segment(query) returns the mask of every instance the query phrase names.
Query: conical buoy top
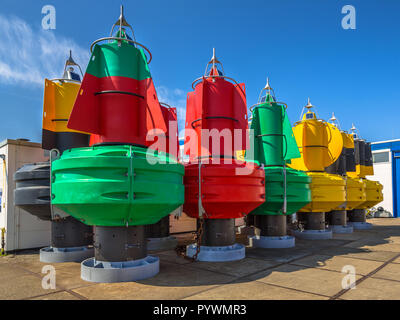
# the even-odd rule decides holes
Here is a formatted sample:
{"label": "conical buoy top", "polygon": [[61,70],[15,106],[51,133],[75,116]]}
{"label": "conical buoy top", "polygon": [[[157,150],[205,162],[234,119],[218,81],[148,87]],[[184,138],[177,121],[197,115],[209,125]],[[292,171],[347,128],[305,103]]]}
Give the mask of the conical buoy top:
{"label": "conical buoy top", "polygon": [[276,101],[274,90],[272,88],[269,83],[269,79],[267,76],[267,81],[265,86],[261,91],[259,96],[258,103],[263,103],[267,101],[271,101],[271,99],[274,101]]}
{"label": "conical buoy top", "polygon": [[[122,4],[120,7],[120,15],[118,19],[113,25],[110,33],[110,37],[113,37],[113,32],[116,27],[120,30],[119,31],[117,34],[119,34],[119,37],[123,37],[121,36],[126,33],[124,27],[129,27],[132,33],[132,36],[136,43],[134,32],[133,29],[130,24],[129,24],[125,18],[124,13],[124,8]],[[129,39],[130,39],[127,35],[125,36]]]}
{"label": "conical buoy top", "polygon": [[122,4],[120,7],[120,16],[116,22],[115,22],[114,26],[120,26],[131,27],[127,21],[126,20],[124,16],[124,9]]}
{"label": "conical buoy top", "polygon": [[269,84],[269,79],[267,76],[267,82],[264,88],[264,90],[269,90],[270,91],[272,89]]}
{"label": "conical buoy top", "polygon": [[70,52],[69,58],[66,61],[66,65],[78,66],[78,65],[74,60],[72,57],[72,50],[68,51]]}
{"label": "conical buoy top", "polygon": [[213,48],[213,54],[211,60],[210,59],[209,63],[215,65],[213,64],[219,63],[217,64],[221,64],[219,60],[217,58],[215,53],[215,51],[216,53],[215,48]]}
{"label": "conical buoy top", "polygon": [[306,106],[304,107],[308,109],[306,110],[309,110],[314,107],[311,103],[310,100],[310,98],[308,98],[308,102]]}
{"label": "conical buoy top", "polygon": [[[222,63],[220,62],[216,56],[216,51],[214,47],[213,50],[213,54],[210,60],[207,64],[205,72],[205,76],[222,76],[225,74]],[[221,67],[222,71],[217,68],[217,64]],[[210,70],[209,71],[209,66],[211,66]]]}
{"label": "conical buoy top", "polygon": [[79,75],[79,74],[76,73],[73,67],[78,67],[82,77],[83,79],[83,73],[79,64],[75,62],[73,58],[72,57],[72,50],[70,50],[69,53],[69,58],[66,60],[64,68],[63,76],[62,78],[64,79],[80,81],[81,79]]}

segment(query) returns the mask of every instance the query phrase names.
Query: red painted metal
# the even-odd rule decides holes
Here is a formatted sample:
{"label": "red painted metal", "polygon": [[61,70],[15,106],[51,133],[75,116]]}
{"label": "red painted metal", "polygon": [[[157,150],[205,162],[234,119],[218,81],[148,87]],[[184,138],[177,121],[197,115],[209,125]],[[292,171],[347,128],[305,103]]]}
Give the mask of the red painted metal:
{"label": "red painted metal", "polygon": [[[244,216],[265,202],[265,174],[262,168],[251,163],[238,164],[234,162],[229,164],[221,159],[221,164],[216,164],[212,162],[208,164],[202,164],[201,169],[201,198],[203,207],[206,213],[203,217],[210,219],[218,219],[239,218]],[[199,170],[198,163],[192,163],[185,166],[185,175],[184,179],[185,189],[185,201],[183,209],[186,214],[194,218],[198,218],[199,176]],[[245,175],[237,175],[237,169],[245,170],[245,167],[251,174]],[[252,165],[254,165],[254,169],[252,171]]]}
{"label": "red painted metal", "polygon": [[[186,133],[185,147],[184,151],[186,155],[190,155],[191,160],[201,156],[218,156],[222,155],[229,156],[235,156],[237,150],[244,150],[247,146],[248,137],[247,130],[248,126],[245,90],[244,84],[234,84],[221,77],[203,77],[202,81],[196,85],[194,92],[189,92],[187,96],[187,108],[185,129],[195,129],[197,136],[197,149],[193,150],[193,144],[189,142],[189,135]],[[231,148],[227,149],[222,142],[218,148],[213,148],[211,135],[205,134],[204,129],[212,130],[215,129],[223,136],[223,132],[229,131],[232,138]],[[237,135],[235,138],[234,129],[241,134],[239,141]],[[213,69],[210,74],[213,75]]]}
{"label": "red painted metal", "polygon": [[167,126],[166,137],[165,150],[161,150],[168,153],[178,158],[179,152],[178,130],[177,115],[177,108],[168,107],[160,105],[162,112],[164,118]]}
{"label": "red painted metal", "polygon": [[[202,78],[193,91],[187,94],[187,107],[185,129],[185,154],[189,156],[190,163],[185,166],[185,195],[184,212],[194,218],[199,218],[199,191],[202,206],[205,212],[202,218],[213,219],[230,219],[243,217],[265,202],[265,171],[253,163],[237,162],[236,157],[236,151],[245,149],[248,145],[247,130],[248,126],[246,101],[244,84],[231,83],[218,73],[217,69],[213,67],[208,75]],[[232,142],[227,149],[226,141],[222,138],[220,145],[213,146],[212,140],[216,136],[204,134],[204,129],[216,131],[218,137],[224,136],[223,132],[227,133]],[[198,161],[200,155],[202,163],[200,169]],[[241,135],[235,135],[235,130],[241,133]],[[196,135],[191,134],[194,128]],[[200,182],[201,192],[198,190]]]}
{"label": "red painted metal", "polygon": [[[68,124],[68,128],[99,135],[91,139],[97,143],[126,143],[146,146],[150,146],[154,141],[146,141],[146,136],[149,131],[156,128],[164,132],[168,130],[160,106],[152,79],[136,80],[128,77],[114,76],[99,78],[87,73],[86,73],[72,111]],[[117,93],[100,93],[105,91],[117,91]]]}

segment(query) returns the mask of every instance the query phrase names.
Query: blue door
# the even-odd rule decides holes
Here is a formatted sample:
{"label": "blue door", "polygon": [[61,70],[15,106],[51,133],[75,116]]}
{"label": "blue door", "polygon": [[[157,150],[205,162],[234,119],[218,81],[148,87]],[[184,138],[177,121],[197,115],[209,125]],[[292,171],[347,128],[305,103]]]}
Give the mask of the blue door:
{"label": "blue door", "polygon": [[393,213],[394,217],[399,217],[400,211],[400,201],[399,203],[400,195],[400,151],[393,151],[392,167],[393,191]]}

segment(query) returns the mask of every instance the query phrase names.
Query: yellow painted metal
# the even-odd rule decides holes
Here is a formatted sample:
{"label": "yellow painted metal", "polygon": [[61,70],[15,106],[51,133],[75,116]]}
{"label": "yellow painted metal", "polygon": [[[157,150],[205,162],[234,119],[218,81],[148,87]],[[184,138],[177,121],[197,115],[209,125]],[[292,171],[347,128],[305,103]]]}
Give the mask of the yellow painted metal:
{"label": "yellow painted metal", "polygon": [[245,156],[246,150],[237,150],[236,153],[236,158],[241,161],[245,161]]}
{"label": "yellow painted metal", "polygon": [[[367,167],[363,165],[358,165],[360,164],[356,165],[356,171],[354,172],[348,172],[348,176],[352,177],[353,178],[364,178],[368,175],[370,175],[371,174],[366,174],[371,171],[371,169],[367,169]],[[369,167],[372,168],[372,175],[373,173],[373,167]]]}
{"label": "yellow painted metal", "polygon": [[370,208],[383,201],[383,185],[376,181],[374,181],[366,179],[361,179],[365,182],[366,186],[366,201],[354,209],[366,209]]}
{"label": "yellow painted metal", "polygon": [[311,202],[300,210],[300,212],[328,212],[339,206],[343,205],[346,200],[346,183],[344,179],[338,175],[336,175],[320,172],[306,172],[312,179],[311,185],[310,185],[312,200]]}
{"label": "yellow painted metal", "polygon": [[374,174],[373,166],[372,165],[370,166],[362,166],[364,171],[365,176],[375,175]]}
{"label": "yellow painted metal", "polygon": [[81,132],[67,128],[67,124],[70,114],[80,87],[80,84],[72,82],[64,81],[62,82],[45,79],[44,99],[43,110],[43,129],[55,132]]}
{"label": "yellow painted metal", "polygon": [[343,147],[346,148],[350,149],[354,149],[354,139],[352,135],[343,131],[341,131],[343,142]]}
{"label": "yellow painted metal", "polygon": [[366,200],[351,209],[369,209],[382,201],[383,201],[383,185],[376,181],[368,180],[365,176],[374,175],[373,166],[356,165],[356,172],[347,172],[348,179],[361,179],[365,186],[366,196]]}
{"label": "yellow painted metal", "polygon": [[344,141],[342,134],[337,127],[327,122],[317,118],[315,113],[309,110],[303,117],[301,121],[297,122],[293,128],[293,132],[300,150],[301,158],[292,159],[288,166],[294,169],[305,171],[312,179],[310,187],[311,191],[312,201],[300,210],[300,212],[328,212],[340,206],[344,207],[346,199],[346,182],[341,176],[325,173],[324,169],[336,161],[342,152]]}
{"label": "yellow painted metal", "polygon": [[320,119],[317,119],[314,112],[308,111],[303,117],[303,119],[296,124],[293,129],[293,132],[300,151],[301,157],[292,160],[288,166],[294,169],[305,171],[318,171],[323,172],[325,168],[335,162],[341,154],[343,147],[343,140],[341,132],[335,126]]}
{"label": "yellow painted metal", "polygon": [[356,208],[360,205],[366,202],[367,198],[366,187],[366,183],[360,178],[355,178],[347,177],[346,182],[346,210],[352,210]]}

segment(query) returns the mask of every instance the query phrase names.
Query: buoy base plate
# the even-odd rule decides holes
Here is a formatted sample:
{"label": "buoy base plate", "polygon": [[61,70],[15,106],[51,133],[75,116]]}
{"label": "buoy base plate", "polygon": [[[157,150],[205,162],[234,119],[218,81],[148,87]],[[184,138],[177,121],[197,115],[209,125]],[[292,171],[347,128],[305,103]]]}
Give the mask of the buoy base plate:
{"label": "buoy base plate", "polygon": [[249,244],[251,247],[268,248],[291,248],[295,246],[295,238],[292,236],[284,235],[286,236],[259,236],[255,235],[257,236],[249,236]]}
{"label": "buoy base plate", "polygon": [[294,233],[295,237],[300,239],[309,240],[323,240],[332,239],[332,231],[327,229],[323,230],[306,230],[302,231],[296,230]]}
{"label": "buoy base plate", "polygon": [[[197,261],[217,262],[232,261],[240,260],[245,258],[245,246],[241,244],[236,243],[228,246],[200,246],[200,251],[197,257]],[[191,244],[187,246],[186,251],[187,256],[192,257],[195,255],[197,246],[196,244]]]}
{"label": "buoy base plate", "polygon": [[107,262],[95,260],[95,258],[91,258],[86,260],[81,263],[81,278],[86,281],[92,282],[109,283],[136,281],[146,279],[155,276],[159,271],[159,258],[154,256],[149,255],[142,259],[119,262]]}
{"label": "buoy base plate", "polygon": [[40,249],[40,262],[51,263],[74,262],[81,262],[84,260],[94,256],[94,248],[86,246],[82,246],[78,247],[71,247],[63,248],[47,247]]}
{"label": "buoy base plate", "polygon": [[348,222],[348,225],[352,226],[354,230],[368,230],[372,228],[372,224],[367,222]]}

